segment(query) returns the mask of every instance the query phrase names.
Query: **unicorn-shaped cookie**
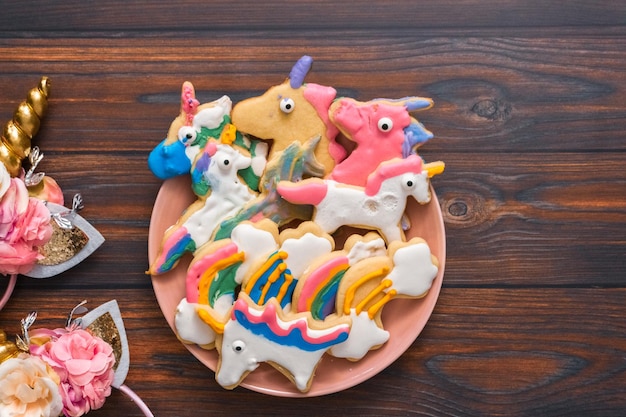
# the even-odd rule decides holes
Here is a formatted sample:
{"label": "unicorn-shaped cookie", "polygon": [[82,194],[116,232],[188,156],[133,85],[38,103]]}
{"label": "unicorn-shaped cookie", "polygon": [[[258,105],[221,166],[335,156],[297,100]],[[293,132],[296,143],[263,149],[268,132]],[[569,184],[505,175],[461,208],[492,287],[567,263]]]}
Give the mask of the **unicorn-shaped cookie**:
{"label": "unicorn-shaped cookie", "polygon": [[328,110],[337,93],[334,88],[311,83],[305,83],[304,79],[312,66],[312,57],[304,56],[296,62],[285,82],[271,88],[261,96],[250,98],[236,104],[233,109],[232,120],[239,130],[260,139],[272,140],[273,144],[267,160],[271,160],[274,154],[286,148],[295,141],[302,142],[319,135],[320,139],[314,155],[325,168],[324,173],[328,174],[338,160],[345,158],[345,149],[334,141],[339,130],[329,121]]}
{"label": "unicorn-shaped cookie", "polygon": [[187,270],[186,283],[186,297],[179,302],[175,315],[175,324],[177,335],[184,343],[197,344],[205,349],[213,349],[216,334],[202,318],[207,315],[227,317],[237,296],[237,290],[241,285],[244,278],[256,264],[278,248],[278,240],[279,234],[277,226],[269,220],[263,220],[257,223],[245,222],[235,227],[230,238],[208,243],[196,252]]}
{"label": "unicorn-shaped cookie", "polygon": [[274,298],[263,306],[257,306],[245,293],[241,293],[233,308],[230,316],[225,324],[221,323],[218,318],[214,321],[215,331],[222,334],[219,350],[220,356],[216,372],[216,381],[224,387],[231,389],[237,386],[246,375],[254,370],[263,362],[269,363],[292,380],[300,391],[305,392],[309,390],[314,372],[322,356],[330,347],[347,339],[350,329],[349,320],[342,319],[329,323],[311,320],[310,315],[306,313],[295,315],[285,315]]}
{"label": "unicorn-shaped cookie", "polygon": [[332,347],[329,353],[333,356],[356,360],[361,359],[369,350],[377,348],[387,341],[389,334],[384,328],[381,316],[383,307],[390,301],[396,298],[420,298],[427,294],[439,270],[437,257],[433,256],[427,243],[422,238],[414,238],[407,242],[391,242],[387,255],[371,257],[362,260],[347,271],[340,282],[336,300],[337,306],[335,314],[351,318],[351,331],[347,340]]}
{"label": "unicorn-shaped cookie", "polygon": [[419,97],[408,97],[403,99],[395,100],[378,99],[367,102],[361,102],[348,98],[342,98],[335,101],[331,106],[329,112],[331,120],[350,141],[354,142],[356,146],[349,156],[334,167],[328,178],[340,183],[361,186],[365,186],[369,174],[374,171],[382,162],[397,158],[406,158],[415,152],[415,148],[434,136],[422,124],[410,116],[410,112],[429,108],[433,105],[431,99]]}
{"label": "unicorn-shaped cookie", "polygon": [[290,181],[295,182],[307,177],[322,177],[324,169],[315,158],[314,151],[320,138],[314,138],[304,143],[294,142],[285,149],[275,154],[273,159],[268,162],[260,186],[260,194],[245,205],[239,213],[223,221],[216,230],[214,240],[228,238],[235,226],[244,221],[251,221],[255,222],[268,217],[280,227],[294,220],[310,220],[312,213],[311,207],[293,204],[282,198],[278,193],[276,187],[280,181]]}
{"label": "unicorn-shaped cookie", "polygon": [[197,311],[211,309],[218,315],[226,316],[229,312],[240,288],[258,305],[263,305],[271,298],[275,298],[284,309],[289,309],[293,290],[304,269],[308,267],[311,260],[331,252],[334,246],[334,240],[311,222],[305,222],[294,229],[287,229],[279,234],[277,226],[270,220],[266,219],[256,223],[244,222],[235,227],[230,238],[212,242],[202,247],[195,255],[188,268],[186,280],[186,296],[179,304],[175,318],[176,327],[179,338],[187,343],[196,343],[207,349],[212,349],[215,337],[214,333],[200,320]]}
{"label": "unicorn-shaped cookie", "polygon": [[[190,174],[195,160],[210,140],[215,140],[235,146],[241,150],[249,152],[252,159],[251,166],[241,171],[240,176],[252,190],[258,191],[259,180],[264,170],[268,148],[267,144],[259,140],[252,141],[242,135],[230,122],[230,113],[232,109],[232,103],[229,97],[225,95],[214,101],[202,104],[196,99],[193,85],[189,82],[185,82],[182,87],[180,113],[171,124],[166,138],[153,149],[148,158],[148,166],[157,177],[163,180],[186,174]],[[202,188],[196,189],[197,185],[195,181],[191,184],[196,195],[205,195],[207,190]]]}
{"label": "unicorn-shaped cookie", "polygon": [[225,219],[239,212],[246,202],[254,198],[255,194],[243,183],[238,178],[238,172],[250,166],[251,158],[243,155],[231,146],[209,142],[197,158],[194,169],[202,179],[198,183],[205,181],[210,184],[210,195],[200,198],[190,206],[173,226],[166,230],[159,253],[150,268],[150,274],[159,274],[171,270],[185,253],[195,251],[210,240],[216,227]]}
{"label": "unicorn-shaped cookie", "polygon": [[355,234],[346,239],[343,249],[333,251],[322,256],[310,257],[308,265],[300,277],[294,290],[292,312],[310,312],[313,318],[317,320],[323,320],[336,310],[336,299],[340,284],[346,272],[354,265],[367,258],[381,256],[386,256],[386,249],[384,240],[376,233],[371,232],[363,236]]}
{"label": "unicorn-shaped cookie", "polygon": [[281,182],[277,188],[279,194],[285,199],[293,203],[314,205],[315,209],[313,219],[325,232],[332,233],[341,226],[347,225],[378,230],[388,242],[404,239],[404,233],[400,225],[402,216],[406,206],[406,200],[410,195],[421,204],[429,203],[430,199],[429,178],[443,171],[443,163],[439,162],[423,165],[420,156],[411,155],[405,159],[396,159],[384,162],[369,176],[365,187],[360,187],[343,185],[331,180],[307,179],[297,183]]}

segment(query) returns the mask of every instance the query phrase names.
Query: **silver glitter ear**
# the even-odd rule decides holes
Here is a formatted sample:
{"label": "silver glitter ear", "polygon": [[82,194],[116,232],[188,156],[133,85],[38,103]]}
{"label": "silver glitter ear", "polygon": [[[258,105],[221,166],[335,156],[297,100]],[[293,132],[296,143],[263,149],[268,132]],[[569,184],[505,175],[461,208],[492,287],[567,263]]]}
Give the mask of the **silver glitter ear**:
{"label": "silver glitter ear", "polygon": [[114,378],[112,386],[119,389],[123,384],[129,371],[130,360],[128,343],[125,328],[119,306],[116,300],[112,300],[90,311],[75,321],[84,329],[89,329],[91,333],[99,337],[112,346],[116,358],[116,362],[114,368]]}
{"label": "silver glitter ear", "polygon": [[34,278],[48,278],[60,274],[81,262],[94,252],[104,242],[104,238],[91,224],[77,213],[84,207],[81,194],[76,194],[73,199],[71,209],[53,203],[47,202],[46,204],[51,213],[53,230],[53,235],[48,243],[40,249],[43,259],[39,260],[32,270],[24,275]]}

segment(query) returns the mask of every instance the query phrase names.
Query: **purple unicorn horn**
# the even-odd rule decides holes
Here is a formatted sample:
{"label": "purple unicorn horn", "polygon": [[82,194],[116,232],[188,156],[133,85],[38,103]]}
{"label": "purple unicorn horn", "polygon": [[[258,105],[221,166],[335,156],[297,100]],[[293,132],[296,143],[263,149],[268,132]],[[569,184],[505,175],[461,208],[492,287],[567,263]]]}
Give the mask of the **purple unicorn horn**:
{"label": "purple unicorn horn", "polygon": [[300,58],[294,65],[289,75],[290,85],[293,89],[297,89],[303,85],[305,77],[309,71],[312,65],[313,60],[312,57],[305,55]]}

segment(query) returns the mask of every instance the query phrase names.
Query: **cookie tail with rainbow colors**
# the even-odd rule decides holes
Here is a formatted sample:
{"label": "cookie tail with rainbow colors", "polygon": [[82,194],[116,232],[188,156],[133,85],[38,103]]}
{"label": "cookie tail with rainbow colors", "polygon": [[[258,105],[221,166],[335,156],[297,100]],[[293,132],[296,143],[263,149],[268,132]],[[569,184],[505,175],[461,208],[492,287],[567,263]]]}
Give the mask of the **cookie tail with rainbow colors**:
{"label": "cookie tail with rainbow colors", "polygon": [[265,305],[270,298],[275,298],[283,309],[291,302],[293,291],[297,281],[292,275],[285,262],[288,255],[283,251],[276,251],[267,258],[263,264],[250,278],[245,287],[245,291],[257,305]]}
{"label": "cookie tail with rainbow colors", "polygon": [[153,275],[161,274],[169,271],[175,267],[182,256],[188,252],[194,252],[196,249],[196,245],[186,228],[182,227],[177,229],[165,239],[155,261],[150,268],[149,273]]}

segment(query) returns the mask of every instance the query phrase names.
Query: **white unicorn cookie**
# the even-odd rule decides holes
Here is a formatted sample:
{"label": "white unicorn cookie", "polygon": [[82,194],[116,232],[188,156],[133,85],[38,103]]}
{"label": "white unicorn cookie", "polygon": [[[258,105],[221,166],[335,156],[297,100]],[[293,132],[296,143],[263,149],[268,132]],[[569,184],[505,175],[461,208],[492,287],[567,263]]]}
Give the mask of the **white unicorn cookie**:
{"label": "white unicorn cookie", "polygon": [[332,180],[312,178],[295,183],[281,181],[277,188],[279,194],[288,201],[297,204],[313,205],[315,209],[313,220],[327,232],[332,233],[342,226],[346,225],[376,230],[380,232],[388,243],[399,240],[405,241],[401,221],[406,205],[407,197],[412,197],[421,204],[429,203],[430,199],[429,178],[443,171],[443,162],[437,162],[424,165],[420,157],[415,154],[403,159],[399,158],[384,162],[368,177],[365,187],[354,186],[338,183]]}
{"label": "white unicorn cookie", "polygon": [[271,299],[263,306],[257,305],[242,291],[225,323],[220,317],[215,317],[214,331],[220,335],[216,346],[220,354],[216,372],[216,379],[219,384],[228,389],[234,389],[251,372],[264,362],[270,364],[290,379],[301,392],[309,391],[315,370],[321,358],[330,347],[347,339],[350,329],[349,319],[339,317],[333,321],[322,321],[312,320],[309,313],[284,313],[275,299]]}

